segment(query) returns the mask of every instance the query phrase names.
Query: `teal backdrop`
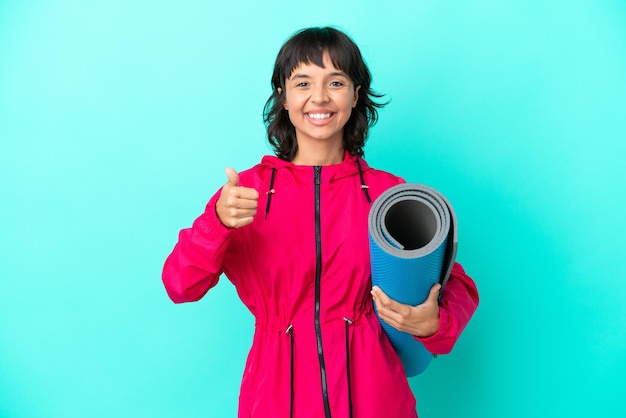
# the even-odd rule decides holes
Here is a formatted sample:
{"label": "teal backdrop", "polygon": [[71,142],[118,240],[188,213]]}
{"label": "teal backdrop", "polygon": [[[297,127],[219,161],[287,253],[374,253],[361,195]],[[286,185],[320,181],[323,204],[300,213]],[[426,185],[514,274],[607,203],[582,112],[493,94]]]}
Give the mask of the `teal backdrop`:
{"label": "teal backdrop", "polygon": [[619,0],[453,1],[266,1],[0,0],[0,418],[169,417],[236,417],[239,383],[255,325],[226,278],[200,302],[174,306],[165,295],[160,276],[163,262],[175,243],[179,229],[189,226],[225,178],[224,167],[249,168],[268,152],[261,113],[269,93],[272,64],[280,46],[298,28],[331,24],[346,31],[358,42],[374,76],[373,87],[390,99],[369,139],[366,154],[369,164],[441,190],[452,202],[460,220],[459,259],[479,285],[481,305],[451,354],[437,358],[424,374],[410,379],[421,417],[625,417],[624,389],[626,368],[626,283],[624,275],[626,185],[626,2]]}

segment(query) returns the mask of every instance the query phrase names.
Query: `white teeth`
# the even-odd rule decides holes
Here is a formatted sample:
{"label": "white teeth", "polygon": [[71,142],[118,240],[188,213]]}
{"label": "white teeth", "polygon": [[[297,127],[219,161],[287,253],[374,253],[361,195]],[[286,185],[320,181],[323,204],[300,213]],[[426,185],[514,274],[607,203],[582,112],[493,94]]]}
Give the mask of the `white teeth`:
{"label": "white teeth", "polygon": [[323,119],[330,118],[332,114],[330,113],[326,113],[322,114],[318,113],[318,114],[311,113],[306,114],[311,118],[314,119]]}

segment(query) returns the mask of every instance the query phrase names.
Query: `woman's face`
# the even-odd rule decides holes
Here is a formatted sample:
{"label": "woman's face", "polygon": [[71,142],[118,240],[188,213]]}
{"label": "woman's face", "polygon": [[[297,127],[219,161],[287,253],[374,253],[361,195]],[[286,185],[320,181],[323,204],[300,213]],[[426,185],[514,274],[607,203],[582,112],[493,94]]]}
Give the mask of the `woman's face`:
{"label": "woman's face", "polygon": [[352,110],[357,104],[359,86],[355,87],[348,75],[334,67],[327,52],[325,52],[323,58],[324,69],[314,64],[301,64],[295,68],[290,77],[285,81],[285,98],[282,105],[288,112],[290,120],[295,127],[297,143],[300,147],[306,141],[324,141],[343,144],[343,133],[344,127],[350,117]]}

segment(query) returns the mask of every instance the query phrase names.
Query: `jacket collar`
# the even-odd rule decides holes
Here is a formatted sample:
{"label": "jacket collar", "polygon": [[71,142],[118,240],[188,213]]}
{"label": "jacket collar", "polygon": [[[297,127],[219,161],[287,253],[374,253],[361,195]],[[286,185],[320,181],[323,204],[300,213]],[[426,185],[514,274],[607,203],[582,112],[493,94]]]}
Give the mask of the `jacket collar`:
{"label": "jacket collar", "polygon": [[[361,167],[364,172],[370,169],[369,168],[368,164],[362,159],[345,151],[344,159],[341,163],[325,166],[323,168],[324,177],[331,181],[354,175],[358,175],[359,169],[356,160],[360,160]],[[288,161],[283,160],[275,156],[270,156],[268,155],[263,157],[262,161],[262,165],[266,165],[270,168],[276,168],[277,170],[286,169],[295,172],[300,172],[302,171],[311,172],[311,166],[296,165]]]}

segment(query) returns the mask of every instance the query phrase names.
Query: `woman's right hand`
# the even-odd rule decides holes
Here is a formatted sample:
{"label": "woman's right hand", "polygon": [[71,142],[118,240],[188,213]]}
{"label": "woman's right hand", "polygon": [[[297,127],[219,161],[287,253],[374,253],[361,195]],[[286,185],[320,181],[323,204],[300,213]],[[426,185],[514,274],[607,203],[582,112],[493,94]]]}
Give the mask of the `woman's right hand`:
{"label": "woman's right hand", "polygon": [[229,228],[238,228],[250,224],[254,218],[258,204],[259,193],[255,189],[239,186],[239,174],[232,168],[229,167],[225,169],[228,180],[222,189],[221,195],[216,204],[216,212],[219,219],[223,225]]}

